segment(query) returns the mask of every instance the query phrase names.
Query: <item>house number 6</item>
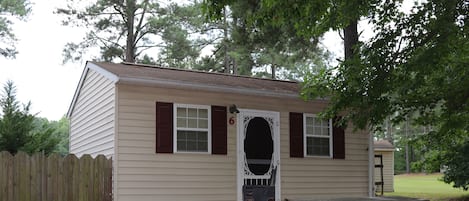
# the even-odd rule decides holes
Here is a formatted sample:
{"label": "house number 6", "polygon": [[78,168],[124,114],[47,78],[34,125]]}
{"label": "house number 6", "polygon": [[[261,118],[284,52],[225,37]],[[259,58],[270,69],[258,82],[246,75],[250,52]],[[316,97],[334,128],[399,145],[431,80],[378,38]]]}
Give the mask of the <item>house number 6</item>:
{"label": "house number 6", "polygon": [[235,124],[235,120],[234,117],[230,117],[229,122],[230,125],[234,125]]}

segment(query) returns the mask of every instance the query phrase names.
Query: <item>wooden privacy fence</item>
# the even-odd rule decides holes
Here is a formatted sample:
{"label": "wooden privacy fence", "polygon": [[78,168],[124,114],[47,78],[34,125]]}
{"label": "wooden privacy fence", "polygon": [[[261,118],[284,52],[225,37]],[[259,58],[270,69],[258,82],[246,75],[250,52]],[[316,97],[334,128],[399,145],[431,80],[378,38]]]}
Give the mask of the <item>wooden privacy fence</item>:
{"label": "wooden privacy fence", "polygon": [[75,155],[68,155],[64,157],[54,154],[46,156],[40,152],[30,156],[23,152],[20,152],[13,156],[7,152],[0,152],[0,200],[5,201],[112,201],[112,160],[100,155],[94,159],[89,155],[85,155],[78,159]]}

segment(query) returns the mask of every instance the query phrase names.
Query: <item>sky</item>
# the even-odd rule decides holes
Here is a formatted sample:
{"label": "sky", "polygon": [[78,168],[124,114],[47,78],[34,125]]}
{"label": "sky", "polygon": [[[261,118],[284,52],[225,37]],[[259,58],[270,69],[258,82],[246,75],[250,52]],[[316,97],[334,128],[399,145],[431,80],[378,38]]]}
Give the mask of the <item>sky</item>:
{"label": "sky", "polygon": [[[52,13],[56,8],[65,6],[66,1],[62,0],[31,0],[32,4],[32,12],[29,16],[27,21],[17,21],[13,26],[13,31],[18,39],[16,46],[18,52],[15,59],[7,59],[0,56],[0,84],[3,92],[3,85],[9,80],[13,81],[17,90],[17,97],[20,102],[25,103],[31,100],[31,113],[35,114],[39,117],[44,117],[50,120],[58,120],[66,115],[85,64],[85,62],[79,63],[72,63],[62,64],[62,51],[65,44],[72,41],[77,42],[82,39],[87,29],[82,28],[76,28],[61,26],[61,17]],[[338,33],[334,32],[330,32],[325,35],[323,43],[327,48],[338,56],[343,55],[342,46],[343,45]]]}
{"label": "sky", "polygon": [[31,113],[35,114],[39,117],[44,117],[50,120],[58,120],[66,114],[82,71],[84,64],[78,63],[70,63],[62,66],[62,49],[67,42],[74,41],[79,41],[83,36],[85,31],[75,28],[61,26],[61,18],[53,13],[55,7],[63,6],[65,1],[61,0],[31,0],[32,4],[32,13],[28,16],[27,21],[16,21],[13,27],[12,27],[17,39],[16,48],[19,53],[15,59],[7,59],[0,56],[0,83],[3,93],[3,87],[7,80],[13,81],[16,87],[17,93],[17,97],[21,103],[26,103],[31,100]]}

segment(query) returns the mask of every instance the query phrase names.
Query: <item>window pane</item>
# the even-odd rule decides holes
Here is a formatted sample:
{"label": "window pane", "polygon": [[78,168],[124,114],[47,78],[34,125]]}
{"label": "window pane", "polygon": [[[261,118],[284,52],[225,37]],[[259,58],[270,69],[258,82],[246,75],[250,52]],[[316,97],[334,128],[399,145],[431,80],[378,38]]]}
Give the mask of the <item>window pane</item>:
{"label": "window pane", "polygon": [[184,142],[187,138],[187,132],[185,131],[179,131],[178,130],[177,135],[178,140],[184,140]]}
{"label": "window pane", "polygon": [[199,119],[198,122],[198,128],[208,128],[208,120],[204,119]]}
{"label": "window pane", "polygon": [[177,131],[177,150],[183,152],[207,152],[208,150],[208,132],[186,131]]}
{"label": "window pane", "polygon": [[196,152],[197,150],[197,142],[195,141],[188,141],[187,144],[187,150],[184,151],[187,151],[192,152]]}
{"label": "window pane", "polygon": [[179,127],[183,128],[187,127],[187,123],[185,118],[177,118],[177,127]]}
{"label": "window pane", "polygon": [[329,128],[325,127],[326,128],[322,128],[322,135],[327,136],[329,136],[330,135],[329,130]]}
{"label": "window pane", "polygon": [[203,152],[207,152],[208,151],[208,147],[206,146],[209,145],[205,142],[198,142],[198,147],[197,151]]}
{"label": "window pane", "polygon": [[319,127],[314,127],[314,133],[312,134],[317,135],[321,135],[321,128]]}
{"label": "window pane", "polygon": [[313,150],[312,141],[313,141],[312,137],[307,137],[307,155],[313,155]]}
{"label": "window pane", "polygon": [[197,119],[188,119],[188,128],[197,128]]}
{"label": "window pane", "polygon": [[322,121],[318,118],[315,118],[314,121],[314,126],[319,127],[322,125],[321,122]]}
{"label": "window pane", "polygon": [[199,112],[199,116],[198,114],[199,118],[208,118],[208,110],[206,109],[200,109],[198,110]]}
{"label": "window pane", "polygon": [[196,133],[195,133],[192,131],[186,131],[187,133],[187,138],[186,136],[187,141],[197,141],[197,137]]}
{"label": "window pane", "polygon": [[187,117],[187,115],[186,108],[179,108],[178,106],[177,111],[177,117]]}
{"label": "window pane", "polygon": [[329,138],[308,137],[307,137],[307,155],[318,156],[328,156],[330,155],[329,142]]}
{"label": "window pane", "polygon": [[314,123],[314,118],[312,117],[306,117],[306,125],[308,126],[312,126]]}
{"label": "window pane", "polygon": [[177,149],[178,151],[182,150],[186,150],[187,148],[186,141],[187,141],[186,139],[187,135],[186,137],[186,132],[182,131],[178,131],[177,134]]}
{"label": "window pane", "polygon": [[198,140],[200,141],[207,142],[208,137],[207,132],[198,132]]}
{"label": "window pane", "polygon": [[179,151],[183,151],[187,149],[186,146],[186,145],[185,141],[179,141],[178,139],[177,146],[177,150]]}
{"label": "window pane", "polygon": [[[176,122],[175,122],[177,130],[176,144],[177,151],[186,152],[207,152],[209,144],[208,143],[209,116],[208,109],[193,107],[192,108],[178,107],[176,117]],[[177,129],[182,128],[186,131],[179,130]],[[195,130],[204,130],[202,131],[193,131]]]}
{"label": "window pane", "polygon": [[197,109],[193,108],[188,108],[188,117],[189,117],[197,118],[198,114],[197,116]]}
{"label": "window pane", "polygon": [[310,135],[314,134],[313,131],[313,127],[311,126],[307,126],[306,129],[306,134],[310,134]]}
{"label": "window pane", "polygon": [[320,151],[320,147],[314,146],[312,146],[312,155],[314,155],[321,156]]}

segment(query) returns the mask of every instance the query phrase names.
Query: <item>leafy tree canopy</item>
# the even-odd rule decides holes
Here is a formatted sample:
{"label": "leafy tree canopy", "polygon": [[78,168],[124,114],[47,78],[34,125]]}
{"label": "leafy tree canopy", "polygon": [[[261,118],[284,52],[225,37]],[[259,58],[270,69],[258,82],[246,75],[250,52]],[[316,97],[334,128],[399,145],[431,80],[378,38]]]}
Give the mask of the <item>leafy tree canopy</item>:
{"label": "leafy tree canopy", "polygon": [[[349,120],[358,128],[377,128],[387,117],[392,116],[394,124],[407,119],[413,119],[420,125],[429,126],[434,129],[423,138],[425,147],[438,149],[436,154],[429,154],[428,158],[448,167],[445,177],[446,182],[453,181],[455,186],[467,189],[468,185],[467,173],[469,168],[469,158],[462,154],[467,151],[469,134],[469,56],[468,24],[469,4],[466,0],[430,0],[423,2],[416,2],[410,12],[404,11],[399,0],[373,1],[301,1],[260,0],[259,11],[254,17],[252,21],[271,25],[294,24],[298,34],[306,36],[321,34],[330,29],[338,29],[349,26],[351,21],[358,18],[368,20],[375,34],[369,41],[364,41],[354,44],[354,55],[337,66],[306,77],[302,94],[305,99],[312,99],[318,97],[329,97],[331,104],[322,114],[327,118],[340,113],[345,115],[344,120]],[[221,8],[234,2],[236,0],[205,0],[206,11],[213,16],[220,15]]]}
{"label": "leafy tree canopy", "polygon": [[30,4],[28,0],[0,0],[0,55],[9,58],[14,58],[17,53],[14,43],[16,40],[15,36],[11,28],[12,23],[11,19],[15,16],[21,18],[19,19],[23,19],[31,12]]}

